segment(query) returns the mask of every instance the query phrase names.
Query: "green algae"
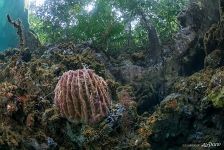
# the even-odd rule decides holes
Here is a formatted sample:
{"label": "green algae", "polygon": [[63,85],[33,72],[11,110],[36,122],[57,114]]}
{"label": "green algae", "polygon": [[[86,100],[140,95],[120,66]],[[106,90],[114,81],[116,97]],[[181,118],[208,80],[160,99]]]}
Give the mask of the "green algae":
{"label": "green algae", "polygon": [[216,91],[212,91],[208,96],[208,99],[212,101],[213,105],[218,108],[224,108],[224,87],[220,88],[222,89]]}

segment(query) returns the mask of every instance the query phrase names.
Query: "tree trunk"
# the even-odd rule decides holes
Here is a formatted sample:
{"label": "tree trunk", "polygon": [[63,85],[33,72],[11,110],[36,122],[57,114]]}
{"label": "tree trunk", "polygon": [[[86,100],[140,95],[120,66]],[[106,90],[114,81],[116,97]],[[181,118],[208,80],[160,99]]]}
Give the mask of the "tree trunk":
{"label": "tree trunk", "polygon": [[128,34],[127,41],[127,49],[130,49],[131,47],[131,40],[132,36],[131,33],[132,35],[131,26],[131,21],[129,21],[128,23],[128,27],[127,31],[128,29],[127,34]]}
{"label": "tree trunk", "polygon": [[148,45],[149,50],[147,56],[148,54],[148,58],[152,60],[152,63],[157,63],[161,55],[161,48],[160,41],[155,28],[150,22],[151,21],[147,20],[146,16],[141,9],[137,10],[139,11],[139,15],[141,16],[142,23],[145,28],[147,31],[149,43],[149,47]]}

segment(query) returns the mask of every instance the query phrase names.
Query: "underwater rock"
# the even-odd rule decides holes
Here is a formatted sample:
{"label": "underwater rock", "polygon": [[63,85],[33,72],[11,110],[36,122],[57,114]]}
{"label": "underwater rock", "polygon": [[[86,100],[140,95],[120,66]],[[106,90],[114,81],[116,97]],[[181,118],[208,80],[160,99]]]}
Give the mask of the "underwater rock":
{"label": "underwater rock", "polygon": [[180,99],[186,98],[182,96],[184,95],[182,95],[177,93],[173,93],[169,95],[165,98],[165,99],[161,101],[160,105],[161,107],[161,111],[169,112],[172,111],[177,111],[178,109],[178,104],[177,100]]}
{"label": "underwater rock", "polygon": [[223,29],[224,25],[224,21],[222,18],[219,23],[213,24],[205,34],[204,37],[204,46],[206,54],[207,55],[211,53],[213,51],[217,49],[218,49],[222,50],[224,45],[224,39],[223,35],[224,31]]}
{"label": "underwater rock", "polygon": [[[29,58],[24,55],[24,60],[21,61],[21,49],[12,49],[2,52],[4,58],[1,63],[0,84],[0,119],[0,124],[4,126],[0,126],[0,149],[21,149],[21,147],[25,147],[25,143],[20,139],[26,139],[27,137],[35,139],[33,143],[44,149],[49,146],[45,139],[50,136],[58,146],[59,144],[61,148],[69,149],[74,148],[75,150],[76,145],[69,141],[65,142],[66,137],[65,132],[66,120],[60,117],[59,111],[52,106],[54,95],[54,89],[60,76],[64,72],[70,69],[70,68],[75,69],[83,68],[83,64],[87,64],[91,68],[95,69],[100,75],[106,76],[104,64],[100,64],[98,60],[96,60],[94,53],[89,53],[90,49],[85,46],[85,55],[79,48],[72,44],[74,46],[69,49],[69,48],[61,46],[57,52],[52,51],[50,57],[40,57],[44,54],[48,55],[49,54],[44,52],[49,50],[48,47],[44,47],[30,51]],[[1,132],[5,130],[5,126],[9,126],[13,126],[13,132]],[[77,51],[81,53],[77,55],[74,55]],[[8,144],[11,141],[16,144]],[[4,135],[8,136],[6,139]],[[7,104],[8,106],[8,113],[7,110]],[[12,141],[11,139],[11,135],[12,133]],[[17,107],[10,107],[15,106]]]}
{"label": "underwater rock", "polygon": [[162,101],[161,100],[160,106],[161,112],[166,113],[171,113],[178,112],[180,116],[179,117],[185,118],[189,118],[189,119],[193,117],[194,115],[194,107],[191,105],[183,104],[186,103],[188,101],[188,97],[181,94],[175,93],[173,93],[169,95]]}
{"label": "underwater rock", "polygon": [[141,114],[145,112],[149,112],[153,111],[155,105],[159,103],[159,99],[157,94],[158,94],[151,83],[149,82],[145,82],[145,83],[137,85],[136,85],[135,89],[136,87],[135,95],[137,102],[137,110],[139,114]]}
{"label": "underwater rock", "polygon": [[[164,69],[161,63],[150,67],[144,67],[131,64],[126,64],[121,66],[112,68],[111,72],[116,79],[121,82],[125,84],[129,84],[133,89],[133,96],[135,97],[138,107],[138,113],[142,113],[146,111],[152,110],[155,105],[159,103],[159,102],[168,90],[170,88],[165,88],[168,84],[164,81],[166,81],[166,77],[163,73]],[[167,77],[171,74],[167,73]],[[161,97],[157,96],[160,95]],[[174,75],[173,78],[175,78]]]}
{"label": "underwater rock", "polygon": [[24,142],[25,144],[26,149],[40,150],[41,150],[41,146],[36,139],[33,138],[29,138],[31,139],[28,139]]}
{"label": "underwater rock", "polygon": [[223,71],[224,68],[223,67],[221,68],[217,71],[215,72],[211,78],[209,85],[209,89],[212,90],[212,89],[216,89],[220,88],[224,86],[224,69]]}
{"label": "underwater rock", "polygon": [[188,97],[192,97],[191,99],[196,102],[201,99],[205,95],[206,91],[206,90],[209,86],[210,81],[213,74],[214,73],[212,69],[210,68],[206,68],[208,69],[202,70],[192,75],[187,78],[179,79],[179,82],[176,82],[173,87],[175,90],[182,94],[188,95]]}
{"label": "underwater rock", "polygon": [[[120,105],[112,110],[104,120],[95,126],[83,127],[87,125],[74,124],[61,117],[60,112],[53,104],[54,94],[54,88],[63,72],[65,72],[71,69],[79,69],[83,68],[83,65],[96,70],[97,74],[102,75],[111,84],[111,88],[114,89],[114,100],[118,100],[117,89],[121,84],[113,80],[113,76],[110,75],[110,71],[106,69],[106,65],[102,64],[104,56],[95,53],[94,51],[89,54],[90,49],[81,45],[79,47],[84,49],[80,49],[72,43],[73,47],[69,48],[66,45],[62,46],[55,46],[60,50],[48,52],[50,47],[45,47],[30,51],[31,59],[26,62],[21,60],[20,49],[7,52],[8,51],[3,52],[4,58],[2,67],[0,89],[0,117],[4,119],[0,119],[0,149],[49,149],[49,147],[52,143],[52,149],[66,149],[93,148],[98,149],[102,148],[111,149],[119,145],[127,147],[138,147],[139,145],[134,145],[136,138],[134,133],[137,126],[138,117],[135,104],[129,103],[125,107]],[[11,115],[7,111],[7,104],[15,103],[16,102],[20,102],[20,108]],[[67,124],[70,124],[71,128],[73,134],[68,134]],[[5,132],[6,130],[5,126],[10,126],[11,132]],[[129,96],[123,93],[121,97],[125,98]],[[132,91],[130,91],[130,97],[134,97]],[[127,142],[126,135],[131,140]],[[48,137],[52,138],[47,141]],[[82,84],[83,89],[85,84]]]}
{"label": "underwater rock", "polygon": [[208,94],[208,100],[211,100],[214,106],[218,108],[224,108],[224,87],[220,88],[222,89],[216,89],[218,90],[210,91],[212,92]]}
{"label": "underwater rock", "polygon": [[224,65],[224,51],[222,50],[217,50],[219,49],[212,51],[211,53],[206,56],[204,61],[205,67],[209,67],[214,68],[220,67]]}
{"label": "underwater rock", "polygon": [[169,114],[165,115],[160,114],[163,116],[159,117],[158,118],[155,122],[151,124],[151,132],[148,138],[148,141],[151,145],[152,149],[159,149],[174,148],[181,147],[184,142],[185,144],[187,136],[189,133],[189,131],[187,130],[190,126],[190,121],[179,120],[181,119],[176,115]]}
{"label": "underwater rock", "polygon": [[[134,93],[136,98],[137,106],[138,113],[142,114],[143,112],[148,111],[153,111],[155,105],[159,104],[159,103],[166,95],[169,90],[169,84],[171,84],[172,81],[169,83],[168,84],[167,79],[170,74],[167,72],[167,74],[165,75],[163,66],[160,64],[156,64],[158,65],[152,66],[150,67],[145,69],[145,72],[142,79],[141,80],[137,82],[137,81],[131,84],[134,88]],[[171,77],[174,78],[175,78],[175,76]]]}
{"label": "underwater rock", "polygon": [[34,138],[30,138],[23,141],[24,145],[27,150],[48,150],[48,149],[52,150],[56,149],[57,145],[57,143],[55,143],[53,139],[49,137],[48,136],[45,143],[41,143],[41,144],[37,141],[38,140]]}
{"label": "underwater rock", "polygon": [[183,117],[188,118],[190,119],[194,117],[195,113],[194,115],[195,110],[193,109],[195,109],[194,106],[190,105],[186,105],[182,107],[180,111],[180,113]]}
{"label": "underwater rock", "polygon": [[223,108],[224,106],[223,98],[224,90],[223,91],[224,84],[224,80],[223,67],[221,68],[217,71],[214,74],[211,78],[208,90],[207,89],[207,94],[206,99],[212,102],[213,106],[220,108]]}
{"label": "underwater rock", "polygon": [[117,94],[118,99],[120,103],[121,104],[125,107],[127,108],[132,107],[136,107],[137,105],[135,101],[134,101],[135,99],[133,89],[133,87],[131,86],[125,85],[127,86],[120,86],[118,87],[116,92]]}
{"label": "underwater rock", "polygon": [[174,57],[176,61],[176,64],[179,64],[179,67],[175,68],[180,75],[190,75],[200,70],[204,67],[204,57],[207,55],[204,44],[206,44],[204,37],[205,34],[214,23],[218,23],[220,19],[220,13],[219,2],[218,0],[212,1],[212,2],[208,0],[202,1],[197,1],[191,0],[185,10],[180,13],[178,19],[180,23],[183,28],[176,34],[175,39],[174,46],[175,44],[174,51],[177,53],[174,53]]}
{"label": "underwater rock", "polygon": [[146,57],[144,53],[142,52],[136,52],[132,54],[131,57],[134,62],[138,64],[141,64],[142,61],[143,63],[146,59]]}
{"label": "underwater rock", "polygon": [[177,51],[178,55],[184,55],[189,48],[190,44],[192,44],[196,38],[196,32],[191,29],[190,27],[188,27],[181,29],[176,35],[175,40],[176,38],[175,45],[175,50]]}
{"label": "underwater rock", "polygon": [[[66,128],[66,133],[70,140],[78,145],[79,145],[79,149],[85,148],[90,149],[88,148],[101,149],[105,148],[107,149],[111,149],[123,147],[124,145],[128,147],[136,147],[138,146],[134,146],[134,142],[132,143],[128,143],[127,139],[128,137],[135,141],[136,139],[137,138],[133,135],[135,134],[130,134],[130,131],[133,131],[135,127],[136,123],[136,118],[137,118],[136,114],[132,114],[133,110],[129,109],[129,110],[120,104],[113,104],[108,115],[98,126],[80,125],[76,125],[69,123],[67,123]],[[122,135],[126,135],[125,137]]]}
{"label": "underwater rock", "polygon": [[123,115],[125,111],[125,109],[122,105],[118,104],[117,104],[113,106],[110,111],[108,115],[103,121],[100,125],[100,126],[104,126],[105,129],[103,130],[106,130],[101,132],[109,133],[116,129],[119,125],[119,121]]}
{"label": "underwater rock", "polygon": [[52,148],[51,149],[56,147],[57,145],[57,143],[52,139],[54,138],[48,137],[47,138],[47,144],[48,148]]}
{"label": "underwater rock", "polygon": [[5,60],[5,56],[4,53],[0,53],[0,60],[4,60],[3,61]]}
{"label": "underwater rock", "polygon": [[116,80],[108,79],[106,81],[109,89],[110,91],[111,97],[113,100],[117,99],[117,89],[120,85],[120,83],[115,81]]}
{"label": "underwater rock", "polygon": [[22,136],[18,133],[17,132],[14,127],[13,129],[11,125],[9,126],[2,124],[0,126],[0,148],[5,149],[3,148],[8,149],[15,149],[19,147],[21,142],[22,142]]}
{"label": "underwater rock", "polygon": [[204,143],[210,141],[222,141],[223,137],[221,132],[217,132],[223,129],[222,128],[224,122],[223,113],[222,97],[223,93],[222,76],[223,68],[219,68],[215,70],[209,69],[203,70],[188,77],[183,80],[179,80],[175,85],[180,85],[173,90],[176,92],[168,96],[164,99],[156,109],[154,113],[149,117],[145,124],[142,128],[150,131],[148,135],[148,141],[151,145],[152,149],[157,149],[178,148],[183,146],[183,144],[194,143]]}
{"label": "underwater rock", "polygon": [[22,51],[20,55],[21,55],[21,60],[25,62],[27,62],[31,60],[31,54],[29,50],[29,49],[24,50],[26,51]]}
{"label": "underwater rock", "polygon": [[213,23],[217,23],[219,21],[221,13],[220,11],[220,7],[219,0],[216,0],[212,1],[208,0],[200,1],[190,0],[189,5],[178,15],[178,19],[180,22],[181,26],[185,27],[189,26],[193,28],[194,28],[195,31],[197,31],[201,30],[202,33],[206,31]]}
{"label": "underwater rock", "polygon": [[117,70],[119,71],[120,76],[119,78],[121,79],[118,79],[127,83],[132,83],[134,82],[142,79],[144,74],[145,74],[145,68],[144,68],[140,66],[135,65],[131,65],[125,64],[127,65],[118,68]]}

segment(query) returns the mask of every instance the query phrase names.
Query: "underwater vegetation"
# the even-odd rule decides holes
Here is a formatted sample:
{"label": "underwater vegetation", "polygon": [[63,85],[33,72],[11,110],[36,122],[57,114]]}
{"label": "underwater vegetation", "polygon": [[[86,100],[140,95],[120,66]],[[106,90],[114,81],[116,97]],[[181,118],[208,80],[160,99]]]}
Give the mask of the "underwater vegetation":
{"label": "underwater vegetation", "polygon": [[[224,60],[223,50],[224,41],[222,36],[224,23],[222,10],[224,4],[219,1],[196,1],[190,1],[189,5],[179,14],[178,18],[182,27],[175,35],[173,40],[161,46],[161,56],[157,56],[157,60],[151,59],[149,54],[145,55],[145,50],[139,50],[135,52],[122,52],[114,56],[103,49],[99,49],[88,42],[74,42],[69,40],[52,44],[41,45],[37,38],[32,38],[28,41],[25,34],[18,33],[20,47],[6,49],[0,53],[0,150],[78,150],[82,149],[93,150],[110,150],[131,149],[135,150],[202,149],[208,148],[223,149],[224,145]],[[8,21],[17,25],[18,21],[9,16]],[[145,9],[139,9],[138,15]]]}

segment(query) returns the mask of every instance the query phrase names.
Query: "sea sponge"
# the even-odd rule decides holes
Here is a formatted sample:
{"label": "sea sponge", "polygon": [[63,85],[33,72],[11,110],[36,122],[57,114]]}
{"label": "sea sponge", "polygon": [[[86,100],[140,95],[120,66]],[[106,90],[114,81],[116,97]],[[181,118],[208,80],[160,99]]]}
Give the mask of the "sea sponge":
{"label": "sea sponge", "polygon": [[97,123],[108,114],[111,106],[111,100],[107,84],[103,78],[95,74],[93,70],[83,68],[85,69],[81,69],[74,71],[70,70],[70,71],[64,73],[58,82],[55,89],[55,93],[54,102],[59,109],[61,114],[68,119],[76,123],[93,124]]}

